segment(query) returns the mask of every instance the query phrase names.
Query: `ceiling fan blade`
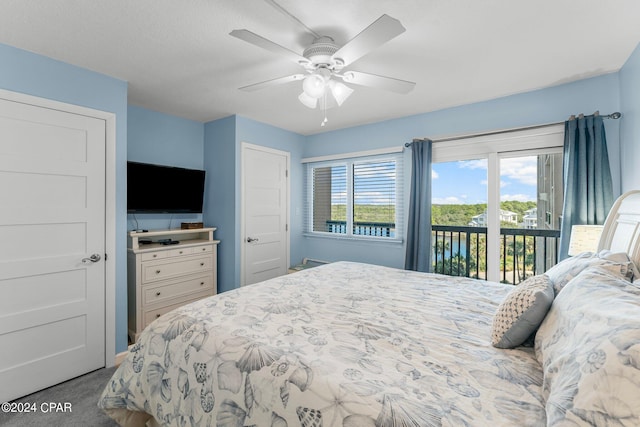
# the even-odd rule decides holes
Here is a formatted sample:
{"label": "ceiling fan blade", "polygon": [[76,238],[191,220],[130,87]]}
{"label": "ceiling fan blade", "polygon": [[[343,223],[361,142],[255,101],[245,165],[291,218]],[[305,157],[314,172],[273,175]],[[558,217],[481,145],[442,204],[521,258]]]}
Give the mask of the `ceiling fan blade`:
{"label": "ceiling fan blade", "polygon": [[384,14],[343,46],[333,55],[333,58],[338,58],[342,60],[346,66],[354,62],[372,50],[394,38],[406,30],[398,20]]}
{"label": "ceiling fan blade", "polygon": [[296,74],[293,75],[282,77],[253,84],[239,88],[240,90],[249,91],[253,91],[276,85],[283,84],[295,81],[299,81],[304,79],[304,74]]}
{"label": "ceiling fan blade", "polygon": [[298,18],[292,14],[274,0],[265,0],[266,4],[267,3],[286,16],[297,24],[301,26],[309,33],[315,37],[316,39],[322,36],[311,29]]}
{"label": "ceiling fan blade", "polygon": [[408,93],[415,87],[415,83],[408,81],[361,72],[355,71],[347,71],[342,76],[344,82],[381,89],[393,92],[404,94]]}
{"label": "ceiling fan blade", "polygon": [[307,59],[295,52],[273,42],[246,29],[239,29],[229,32],[230,35],[247,42],[256,46],[284,56],[296,63],[302,65],[309,62]]}

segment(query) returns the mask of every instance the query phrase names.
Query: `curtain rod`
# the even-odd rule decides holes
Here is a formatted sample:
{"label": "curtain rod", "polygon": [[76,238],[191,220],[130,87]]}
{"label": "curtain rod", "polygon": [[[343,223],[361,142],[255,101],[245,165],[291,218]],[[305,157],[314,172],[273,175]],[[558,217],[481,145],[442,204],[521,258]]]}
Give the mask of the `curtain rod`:
{"label": "curtain rod", "polygon": [[[446,137],[432,140],[432,142],[443,142],[455,140],[479,137],[520,131],[529,130],[551,126],[563,124],[566,122],[562,121],[560,122],[550,123],[541,125],[537,125],[521,127],[498,131],[491,131],[450,137]],[[610,114],[601,116],[604,119],[618,119],[622,116],[620,112],[615,112]],[[416,138],[411,142],[403,144],[406,147],[410,147],[414,141],[424,140],[428,138]],[[575,119],[575,116],[571,116],[569,120]],[[596,111],[593,115],[600,115]]]}

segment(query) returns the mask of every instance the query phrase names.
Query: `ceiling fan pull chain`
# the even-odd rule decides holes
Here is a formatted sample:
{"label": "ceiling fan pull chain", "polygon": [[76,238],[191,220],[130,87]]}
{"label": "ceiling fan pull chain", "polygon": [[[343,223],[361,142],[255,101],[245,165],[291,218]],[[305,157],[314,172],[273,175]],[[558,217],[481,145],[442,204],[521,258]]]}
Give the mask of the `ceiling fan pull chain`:
{"label": "ceiling fan pull chain", "polygon": [[326,89],[323,95],[323,105],[322,107],[324,115],[324,119],[321,124],[321,127],[324,127],[328,120],[326,110],[327,112],[327,92]]}

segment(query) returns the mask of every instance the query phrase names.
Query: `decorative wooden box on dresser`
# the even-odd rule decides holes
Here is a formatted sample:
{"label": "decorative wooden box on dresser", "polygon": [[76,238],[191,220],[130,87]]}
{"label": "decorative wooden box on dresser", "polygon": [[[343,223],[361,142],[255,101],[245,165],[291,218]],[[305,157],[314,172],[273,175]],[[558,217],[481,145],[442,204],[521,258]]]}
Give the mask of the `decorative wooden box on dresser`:
{"label": "decorative wooden box on dresser", "polygon": [[217,245],[219,241],[214,239],[213,234],[216,228],[201,228],[199,229],[182,229],[141,232],[132,231],[128,233],[128,327],[130,340],[135,342],[144,328],[158,317],[178,307],[217,293]]}

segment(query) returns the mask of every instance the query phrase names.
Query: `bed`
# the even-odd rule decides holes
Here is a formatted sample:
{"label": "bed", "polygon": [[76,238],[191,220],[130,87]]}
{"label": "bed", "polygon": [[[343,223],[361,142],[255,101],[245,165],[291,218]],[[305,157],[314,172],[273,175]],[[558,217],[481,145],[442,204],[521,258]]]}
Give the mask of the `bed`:
{"label": "bed", "polygon": [[630,192],[618,198],[607,220],[597,253],[576,256],[518,287],[489,282],[348,262],[332,263],[220,294],[177,309],[156,320],[143,332],[105,388],[98,405],[122,426],[155,425],[180,426],[339,426],[343,427],[448,426],[636,426],[640,425],[640,287],[633,283],[640,254],[638,242],[640,217],[640,192]]}

